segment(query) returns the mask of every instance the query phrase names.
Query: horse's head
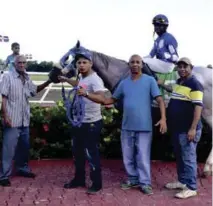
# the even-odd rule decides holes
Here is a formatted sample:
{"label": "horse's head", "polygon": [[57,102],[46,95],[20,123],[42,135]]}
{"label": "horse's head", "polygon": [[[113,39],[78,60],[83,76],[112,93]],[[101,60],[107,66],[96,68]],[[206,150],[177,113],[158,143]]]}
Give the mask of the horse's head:
{"label": "horse's head", "polygon": [[[81,52],[86,50],[86,48],[85,48],[80,45],[80,41],[77,41],[76,45],[72,48],[65,54],[63,56],[60,60],[60,64],[63,68],[69,66],[67,67],[71,66],[72,68],[72,62],[76,55],[77,54]],[[71,57],[71,60],[68,64],[67,62],[70,57]]]}
{"label": "horse's head", "polygon": [[87,49],[81,46],[80,41],[77,41],[76,45],[72,48],[65,54],[63,56],[60,60],[60,64],[62,68],[66,68],[65,67],[67,68],[62,71],[67,72],[72,72],[74,74],[78,73],[76,72],[76,68],[74,60],[76,55],[80,53],[88,51]]}

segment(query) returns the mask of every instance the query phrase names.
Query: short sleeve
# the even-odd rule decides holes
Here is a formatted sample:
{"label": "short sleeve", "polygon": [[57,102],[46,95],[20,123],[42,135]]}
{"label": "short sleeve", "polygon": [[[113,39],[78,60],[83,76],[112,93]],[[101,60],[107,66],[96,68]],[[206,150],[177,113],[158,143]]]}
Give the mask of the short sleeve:
{"label": "short sleeve", "polygon": [[102,80],[98,75],[97,78],[93,81],[92,86],[92,88],[93,92],[104,91],[108,90],[104,87],[104,84]]}
{"label": "short sleeve", "polygon": [[10,83],[9,74],[4,74],[2,78],[2,81],[0,83],[0,91],[1,95],[8,97],[6,96],[8,96],[10,87]]}
{"label": "short sleeve", "polygon": [[33,97],[36,96],[37,92],[37,86],[31,81],[33,80],[29,80],[28,82],[30,95]]}
{"label": "short sleeve", "polygon": [[161,96],[161,94],[158,86],[156,81],[153,77],[149,77],[151,78],[150,82],[151,80],[151,95],[154,99],[155,98],[159,96]]}
{"label": "short sleeve", "polygon": [[118,99],[122,98],[124,94],[123,91],[123,81],[121,81],[115,91],[112,96],[114,99]]}
{"label": "short sleeve", "polygon": [[203,106],[203,95],[204,89],[201,83],[197,80],[193,81],[193,83],[192,88],[190,92],[190,96],[192,103],[196,105]]}

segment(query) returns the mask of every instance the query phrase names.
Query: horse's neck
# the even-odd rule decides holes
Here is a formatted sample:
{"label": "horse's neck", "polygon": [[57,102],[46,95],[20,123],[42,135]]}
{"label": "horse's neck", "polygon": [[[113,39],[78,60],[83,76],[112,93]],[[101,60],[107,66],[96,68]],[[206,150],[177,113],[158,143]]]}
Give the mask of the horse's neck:
{"label": "horse's neck", "polygon": [[124,77],[129,70],[128,65],[128,64],[126,61],[115,58],[98,52],[92,51],[93,59],[93,68],[102,79],[107,86],[108,89],[110,90],[114,89],[115,85]]}

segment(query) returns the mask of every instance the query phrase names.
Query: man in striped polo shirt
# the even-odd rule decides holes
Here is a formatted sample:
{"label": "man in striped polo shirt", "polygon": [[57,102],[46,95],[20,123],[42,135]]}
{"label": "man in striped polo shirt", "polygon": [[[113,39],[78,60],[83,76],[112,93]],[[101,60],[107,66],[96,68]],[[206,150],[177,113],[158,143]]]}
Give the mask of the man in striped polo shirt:
{"label": "man in striped polo shirt", "polygon": [[176,182],[166,184],[166,188],[171,189],[182,189],[182,191],[176,194],[175,197],[183,199],[198,195],[197,194],[197,162],[196,149],[202,133],[201,115],[203,104],[203,87],[196,77],[192,75],[192,71],[193,67],[191,61],[187,58],[184,57],[179,60],[177,64],[177,69],[180,77],[175,84],[172,89],[172,95],[168,107],[168,127],[171,132],[173,142],[174,150],[177,162],[177,167],[178,181]]}
{"label": "man in striped polo shirt", "polygon": [[0,92],[2,96],[2,108],[3,130],[3,137],[2,158],[0,170],[0,186],[10,186],[9,176],[11,175],[12,169],[12,160],[15,155],[15,164],[17,175],[18,175],[30,178],[34,178],[35,174],[31,172],[31,171],[28,165],[29,147],[30,149],[29,137],[30,109],[29,98],[36,95],[36,93],[42,90],[51,83],[50,80],[47,81],[41,85],[37,86],[33,84],[26,72],[26,57],[18,55],[15,60],[15,69],[12,71],[4,75],[2,80],[0,84]]}

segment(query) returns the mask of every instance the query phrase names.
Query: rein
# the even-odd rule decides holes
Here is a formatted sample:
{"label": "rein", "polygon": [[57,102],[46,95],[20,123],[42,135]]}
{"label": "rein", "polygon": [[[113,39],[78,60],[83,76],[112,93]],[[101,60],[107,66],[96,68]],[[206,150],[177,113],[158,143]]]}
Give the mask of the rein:
{"label": "rein", "polygon": [[[85,103],[82,96],[77,95],[77,92],[79,88],[79,86],[76,86],[68,92],[68,94],[66,97],[66,92],[63,83],[62,84],[62,88],[61,93],[64,103],[66,110],[66,115],[70,123],[75,127],[81,127],[83,119],[85,115]],[[79,78],[79,72],[76,79],[78,82]],[[72,94],[73,98],[71,100],[71,96]]]}

